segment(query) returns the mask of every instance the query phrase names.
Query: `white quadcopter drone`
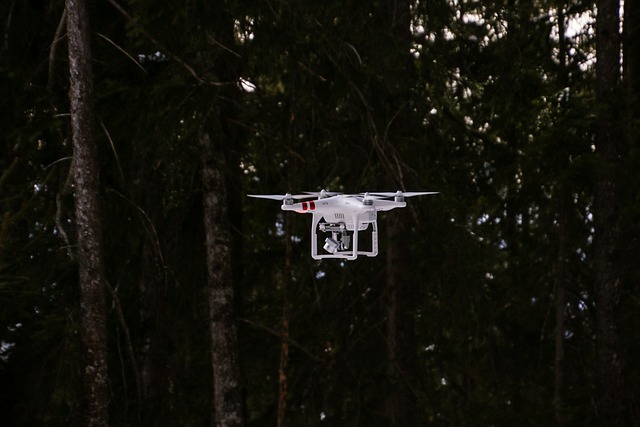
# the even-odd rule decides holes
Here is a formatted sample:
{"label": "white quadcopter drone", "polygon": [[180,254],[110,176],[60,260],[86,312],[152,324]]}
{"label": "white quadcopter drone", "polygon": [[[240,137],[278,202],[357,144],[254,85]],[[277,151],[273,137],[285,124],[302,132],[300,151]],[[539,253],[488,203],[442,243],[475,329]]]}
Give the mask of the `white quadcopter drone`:
{"label": "white quadcopter drone", "polygon": [[[285,211],[293,211],[299,213],[310,213],[313,217],[311,229],[311,254],[314,259],[335,258],[354,260],[360,255],[375,257],[378,253],[378,238],[377,211],[388,211],[393,209],[406,207],[405,197],[436,194],[438,192],[378,192],[354,194],[342,194],[323,190],[319,192],[308,192],[304,194],[294,195],[288,193],[284,195],[247,195],[251,197],[283,201],[281,209]],[[367,231],[370,226],[371,243],[365,249],[359,246],[359,233]],[[318,232],[330,233],[332,237],[326,237],[323,247],[326,253],[318,253]],[[316,200],[296,202],[301,199],[317,198]],[[384,200],[392,197],[394,200]]]}

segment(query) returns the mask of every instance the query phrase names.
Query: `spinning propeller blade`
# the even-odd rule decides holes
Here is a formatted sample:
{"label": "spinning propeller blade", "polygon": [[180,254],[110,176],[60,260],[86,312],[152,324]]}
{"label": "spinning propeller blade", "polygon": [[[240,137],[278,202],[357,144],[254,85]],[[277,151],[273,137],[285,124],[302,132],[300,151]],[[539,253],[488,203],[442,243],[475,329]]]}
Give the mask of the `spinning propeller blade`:
{"label": "spinning propeller blade", "polygon": [[411,197],[424,195],[428,195],[439,194],[438,192],[406,192],[399,191],[395,192],[376,192],[370,193],[377,196],[388,197],[393,197],[397,196],[406,197]]}
{"label": "spinning propeller blade", "polygon": [[382,196],[380,193],[376,193],[365,192],[352,195],[371,199],[381,199],[385,197],[386,196]]}
{"label": "spinning propeller blade", "polygon": [[287,199],[295,199],[295,200],[315,197],[314,195],[308,194],[299,194],[293,195],[289,193],[283,195],[258,195],[252,194],[246,195],[249,197],[265,199],[276,200],[281,201]]}
{"label": "spinning propeller blade", "polygon": [[330,197],[341,194],[343,193],[337,192],[327,191],[323,189],[324,190],[322,190],[318,192],[306,192],[304,193],[314,197],[322,198],[326,197]]}
{"label": "spinning propeller blade", "polygon": [[367,201],[380,200],[385,198],[385,197],[375,193],[363,192],[364,193],[352,194],[348,195],[363,199],[361,200],[363,201]]}

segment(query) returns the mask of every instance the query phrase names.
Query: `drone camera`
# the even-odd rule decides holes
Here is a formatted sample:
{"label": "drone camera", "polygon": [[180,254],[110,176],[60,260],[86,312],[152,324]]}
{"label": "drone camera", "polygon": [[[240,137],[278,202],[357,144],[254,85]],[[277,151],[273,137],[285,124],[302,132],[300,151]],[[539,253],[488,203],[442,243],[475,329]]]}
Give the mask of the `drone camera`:
{"label": "drone camera", "polygon": [[332,238],[325,238],[325,243],[323,247],[325,251],[332,253],[336,253],[340,247],[340,243],[336,240]]}

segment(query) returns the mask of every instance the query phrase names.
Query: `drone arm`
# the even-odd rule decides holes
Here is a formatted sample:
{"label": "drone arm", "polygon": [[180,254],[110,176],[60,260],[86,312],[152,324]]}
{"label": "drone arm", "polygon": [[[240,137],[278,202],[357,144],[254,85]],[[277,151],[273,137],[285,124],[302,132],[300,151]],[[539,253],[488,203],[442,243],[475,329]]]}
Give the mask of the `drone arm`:
{"label": "drone arm", "polygon": [[388,211],[397,208],[403,208],[407,206],[406,202],[402,201],[401,202],[389,200],[377,200],[376,203],[376,210],[381,211]]}

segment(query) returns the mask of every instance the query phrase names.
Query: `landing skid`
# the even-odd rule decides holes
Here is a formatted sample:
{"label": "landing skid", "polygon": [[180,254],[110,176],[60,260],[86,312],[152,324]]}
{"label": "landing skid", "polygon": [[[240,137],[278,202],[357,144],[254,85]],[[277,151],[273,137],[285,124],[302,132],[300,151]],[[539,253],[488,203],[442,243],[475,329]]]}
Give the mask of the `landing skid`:
{"label": "landing skid", "polygon": [[[378,253],[378,228],[376,219],[371,220],[370,217],[365,221],[361,221],[358,214],[352,215],[352,222],[348,225],[344,222],[333,223],[325,222],[322,216],[314,214],[311,230],[311,254],[313,259],[319,260],[328,258],[354,260],[359,256],[375,257]],[[359,247],[359,238],[360,232],[368,229],[370,223],[372,229],[365,232],[371,234],[371,239],[370,250],[361,250]],[[318,236],[321,232],[324,239],[323,250],[327,253],[318,253]],[[353,229],[350,228],[353,223]]]}

